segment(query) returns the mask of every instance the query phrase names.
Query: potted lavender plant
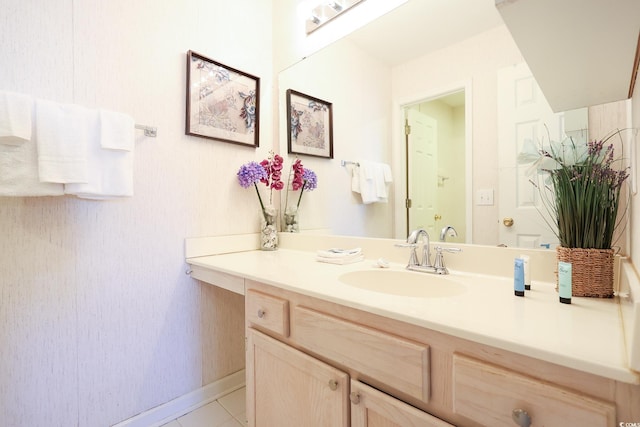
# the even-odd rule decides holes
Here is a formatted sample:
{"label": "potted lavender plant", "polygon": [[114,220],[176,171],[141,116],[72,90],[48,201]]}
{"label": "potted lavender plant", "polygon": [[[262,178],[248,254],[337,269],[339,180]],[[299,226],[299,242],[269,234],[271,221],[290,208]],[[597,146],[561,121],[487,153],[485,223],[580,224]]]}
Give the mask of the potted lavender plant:
{"label": "potted lavender plant", "polygon": [[541,192],[543,202],[555,220],[555,231],[561,245],[556,248],[558,260],[572,263],[572,296],[613,297],[613,280],[614,232],[623,223],[624,213],[619,212],[623,185],[630,174],[620,158],[615,158],[612,137],[621,135],[619,130],[598,141],[580,143],[568,138],[561,142],[553,142],[547,147],[540,148],[528,141],[518,158],[519,163],[533,163],[531,170],[538,172],[539,179],[534,183]]}

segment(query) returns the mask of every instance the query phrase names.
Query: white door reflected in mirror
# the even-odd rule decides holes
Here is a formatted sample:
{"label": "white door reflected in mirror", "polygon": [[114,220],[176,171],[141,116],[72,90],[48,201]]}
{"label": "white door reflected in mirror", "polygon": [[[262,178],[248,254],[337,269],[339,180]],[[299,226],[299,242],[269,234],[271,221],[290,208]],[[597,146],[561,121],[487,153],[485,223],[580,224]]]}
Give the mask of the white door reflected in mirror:
{"label": "white door reflected in mirror", "polygon": [[[536,249],[554,247],[558,244],[555,220],[548,208],[552,200],[544,200],[541,195],[549,192],[540,192],[531,180],[538,181],[526,174],[529,165],[519,165],[516,159],[524,144],[528,139],[541,147],[551,141],[562,141],[565,133],[565,113],[553,113],[550,107],[526,64],[521,63],[514,66],[506,67],[498,71],[498,149],[500,195],[499,202],[499,217],[504,219],[499,229],[499,243],[511,247],[532,248]],[[587,112],[584,108],[577,126],[584,129],[586,139]]]}

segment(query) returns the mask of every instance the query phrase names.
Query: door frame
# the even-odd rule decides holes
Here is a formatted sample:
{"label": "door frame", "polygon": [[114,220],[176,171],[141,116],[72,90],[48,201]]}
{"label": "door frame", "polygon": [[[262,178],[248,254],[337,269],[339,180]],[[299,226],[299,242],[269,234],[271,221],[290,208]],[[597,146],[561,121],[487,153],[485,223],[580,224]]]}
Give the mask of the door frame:
{"label": "door frame", "polygon": [[473,162],[472,156],[473,150],[472,84],[471,80],[465,80],[432,90],[415,93],[411,95],[397,98],[393,100],[392,113],[392,163],[396,176],[401,178],[394,179],[394,194],[396,194],[394,206],[394,224],[393,231],[395,239],[406,239],[407,218],[405,202],[407,198],[406,178],[407,174],[406,161],[407,157],[404,128],[404,109],[415,104],[432,101],[464,89],[465,94],[465,202],[466,236],[465,243],[472,243],[473,229],[473,190],[472,186]]}

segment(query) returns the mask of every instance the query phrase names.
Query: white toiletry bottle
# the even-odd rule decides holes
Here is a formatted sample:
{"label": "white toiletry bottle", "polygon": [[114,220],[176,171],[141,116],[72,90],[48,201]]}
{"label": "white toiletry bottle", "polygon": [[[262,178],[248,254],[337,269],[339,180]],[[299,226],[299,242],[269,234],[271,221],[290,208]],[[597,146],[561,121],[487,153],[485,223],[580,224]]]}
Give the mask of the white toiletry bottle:
{"label": "white toiletry bottle", "polygon": [[558,264],[558,276],[559,298],[559,302],[567,304],[571,304],[572,290],[572,267],[571,263],[564,262],[560,261]]}

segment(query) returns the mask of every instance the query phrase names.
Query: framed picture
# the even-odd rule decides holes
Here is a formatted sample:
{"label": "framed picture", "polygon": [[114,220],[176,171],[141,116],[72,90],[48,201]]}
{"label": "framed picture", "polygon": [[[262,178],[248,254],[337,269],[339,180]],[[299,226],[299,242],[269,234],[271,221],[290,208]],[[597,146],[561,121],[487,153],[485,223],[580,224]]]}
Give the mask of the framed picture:
{"label": "framed picture", "polygon": [[259,78],[235,69],[205,57],[190,50],[187,54],[186,129],[186,134],[238,144],[257,147],[259,143]]}
{"label": "framed picture", "polygon": [[333,158],[332,113],[332,103],[289,89],[287,93],[287,122],[288,144],[288,153],[301,154],[320,157]]}

